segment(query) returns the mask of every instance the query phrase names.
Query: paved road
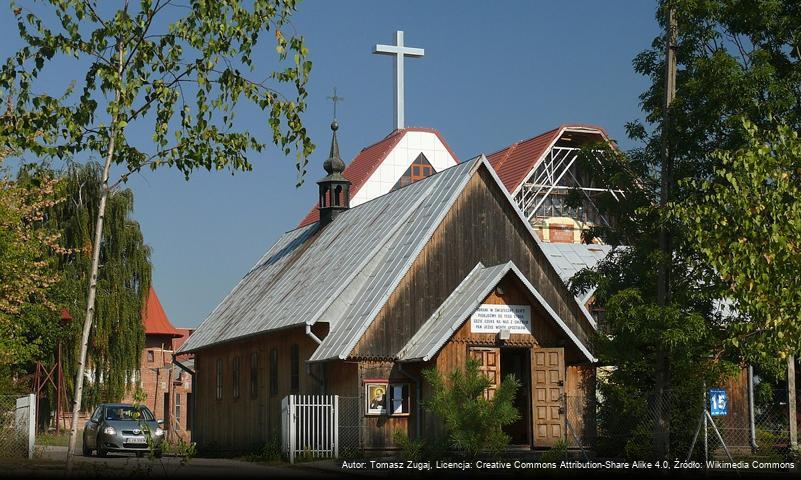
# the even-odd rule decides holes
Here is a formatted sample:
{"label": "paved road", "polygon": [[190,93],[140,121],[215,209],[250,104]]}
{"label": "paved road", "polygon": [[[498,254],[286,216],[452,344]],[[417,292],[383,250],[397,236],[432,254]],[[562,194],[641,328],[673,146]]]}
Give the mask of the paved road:
{"label": "paved road", "polygon": [[[84,477],[89,476],[129,478],[135,476],[159,478],[163,477],[176,478],[189,477],[194,478],[212,477],[219,478],[232,477],[285,478],[306,478],[311,477],[335,478],[343,475],[328,466],[300,465],[296,466],[282,465],[268,465],[238,460],[226,459],[194,458],[182,466],[180,458],[166,456],[160,459],[139,458],[131,454],[119,454],[109,453],[106,458],[76,456],[75,472],[77,476]],[[63,472],[67,447],[47,446],[39,457],[26,464],[18,464],[16,473],[24,474],[29,470],[32,476],[50,476]]]}

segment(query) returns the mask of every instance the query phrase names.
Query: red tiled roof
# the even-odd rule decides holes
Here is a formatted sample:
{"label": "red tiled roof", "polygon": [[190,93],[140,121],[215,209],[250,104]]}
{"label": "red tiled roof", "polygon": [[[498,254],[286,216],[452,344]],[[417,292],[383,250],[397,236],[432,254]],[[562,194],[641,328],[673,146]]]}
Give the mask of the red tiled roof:
{"label": "red tiled roof", "polygon": [[154,289],[151,286],[142,318],[146,335],[167,335],[175,337],[181,337],[182,335],[169,321]]}
{"label": "red tiled roof", "polygon": [[[428,132],[436,135],[454,159],[459,162],[458,158],[442,136],[435,128],[409,127],[395,130],[382,140],[363,149],[350,163],[343,172],[344,177],[351,181],[350,195],[352,199],[359,190],[367,181],[376,169],[401,140],[407,132]],[[315,205],[297,227],[303,227],[319,220],[319,203]]]}
{"label": "red tiled roof", "polygon": [[513,193],[520,185],[542,156],[559,137],[564,130],[569,129],[596,131],[608,139],[606,132],[600,127],[578,124],[567,124],[551,130],[529,139],[518,142],[487,156],[488,160],[495,170],[509,193]]}

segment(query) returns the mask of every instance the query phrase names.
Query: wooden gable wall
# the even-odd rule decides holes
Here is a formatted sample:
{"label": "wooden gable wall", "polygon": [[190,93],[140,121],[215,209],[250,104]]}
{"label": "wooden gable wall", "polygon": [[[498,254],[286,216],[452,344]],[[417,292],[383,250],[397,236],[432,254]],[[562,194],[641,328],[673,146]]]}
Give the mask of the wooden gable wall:
{"label": "wooden gable wall", "polygon": [[[486,168],[482,166],[471,179],[387,302],[350,354],[357,358],[392,358],[480,261],[487,267],[512,260],[574,333],[591,350],[592,327],[584,316],[573,296],[564,285],[544,254]],[[568,361],[581,362],[587,360],[567,358]]]}

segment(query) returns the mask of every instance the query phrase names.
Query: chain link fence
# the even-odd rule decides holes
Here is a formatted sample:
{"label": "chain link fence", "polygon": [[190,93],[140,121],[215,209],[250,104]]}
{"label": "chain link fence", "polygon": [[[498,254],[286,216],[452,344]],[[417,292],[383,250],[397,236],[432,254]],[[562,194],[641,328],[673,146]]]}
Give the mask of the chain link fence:
{"label": "chain link fence", "polygon": [[32,453],[32,441],[35,401],[31,400],[34,396],[6,395],[0,395],[0,457],[7,458],[29,458]]}
{"label": "chain link fence", "polygon": [[[729,409],[725,415],[705,416],[710,409],[708,399],[705,405],[703,391],[693,395],[686,392],[667,392],[663,400],[663,407],[668,413],[670,421],[670,446],[671,456],[682,459],[704,460],[704,437],[709,459],[727,459],[727,449],[734,459],[755,458],[773,461],[785,460],[791,453],[789,431],[789,415],[787,403],[787,389],[762,389],[763,399],[758,398],[754,405],[754,421],[752,427],[747,403]],[[605,398],[591,398],[580,396],[565,396],[563,400],[566,423],[566,441],[569,448],[580,449],[588,456],[611,459],[641,459],[654,458],[656,439],[657,411],[656,398],[652,395],[613,395]]]}
{"label": "chain link fence", "polygon": [[361,419],[360,398],[356,397],[345,397],[339,396],[338,428],[339,436],[339,447],[341,456],[355,456],[360,453],[363,447],[362,442],[362,430]]}

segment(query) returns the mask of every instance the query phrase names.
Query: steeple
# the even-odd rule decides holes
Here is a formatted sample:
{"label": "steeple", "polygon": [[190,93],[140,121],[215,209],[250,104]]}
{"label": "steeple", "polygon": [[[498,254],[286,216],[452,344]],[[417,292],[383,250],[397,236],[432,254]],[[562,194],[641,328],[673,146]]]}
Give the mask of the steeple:
{"label": "steeple", "polygon": [[333,221],[336,216],[341,212],[349,208],[350,201],[350,197],[349,193],[351,182],[345,178],[342,174],[345,168],[345,163],[340,157],[339,148],[336,133],[339,127],[335,118],[331,124],[332,138],[329,158],[324,162],[323,166],[328,175],[317,182],[319,186],[319,200],[320,226],[323,227]]}

